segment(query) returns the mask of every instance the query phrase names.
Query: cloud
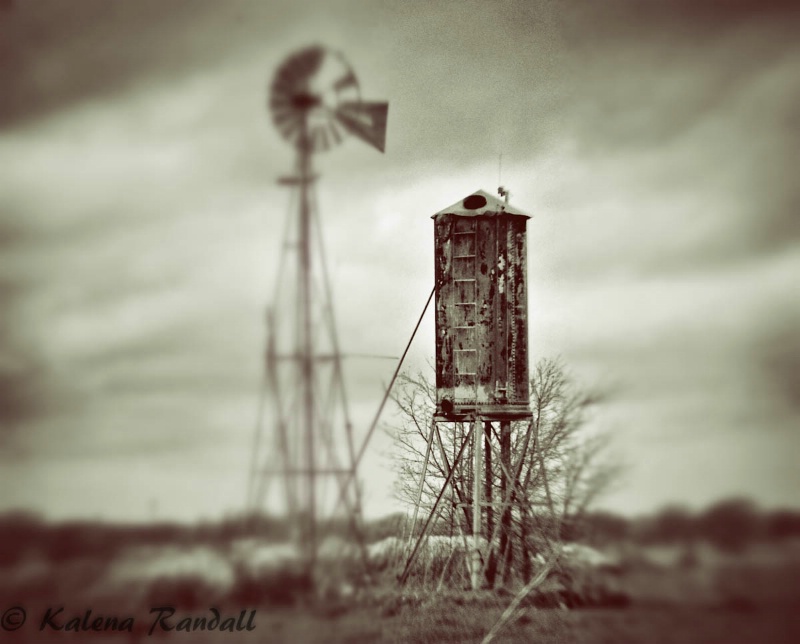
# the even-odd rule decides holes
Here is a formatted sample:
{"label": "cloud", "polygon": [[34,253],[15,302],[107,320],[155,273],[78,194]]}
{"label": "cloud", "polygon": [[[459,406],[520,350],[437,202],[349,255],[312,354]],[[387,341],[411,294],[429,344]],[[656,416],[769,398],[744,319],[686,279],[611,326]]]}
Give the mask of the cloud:
{"label": "cloud", "polygon": [[[317,40],[343,50],[358,72],[365,98],[390,100],[389,141],[385,157],[353,140],[318,158],[320,210],[344,351],[400,355],[433,283],[431,213],[480,187],[492,190],[503,151],[502,181],[512,190],[512,203],[533,215],[529,228],[532,354],[564,354],[579,376],[606,378],[622,385],[616,413],[638,462],[651,462],[648,441],[664,441],[675,418],[705,433],[701,450],[720,450],[727,428],[760,427],[773,438],[795,413],[797,314],[785,297],[797,268],[796,116],[793,107],[800,62],[781,9],[760,18],[743,2],[714,23],[704,10],[682,3],[674,9],[615,4],[609,8],[522,2],[440,4],[123,3],[88,2],[68,8],[62,3],[14,6],[0,79],[10,88],[2,117],[0,302],[8,312],[0,329],[0,412],[15,431],[12,448],[27,459],[26,481],[53,465],[48,484],[86,469],[97,480],[101,460],[153,476],[154,459],[200,485],[194,462],[212,464],[222,442],[229,444],[213,480],[233,495],[250,445],[264,344],[263,311],[274,282],[289,195],[273,181],[293,166],[293,151],[274,133],[264,106],[270,70],[293,48]],[[351,401],[364,427],[394,366],[390,362],[347,360]],[[428,315],[408,363],[423,365],[432,351],[433,322]],[[132,500],[132,485],[118,475],[113,490]],[[760,395],[758,406],[749,412],[742,398],[748,387]]]}
{"label": "cloud", "polygon": [[22,310],[31,282],[24,273],[19,271],[13,260],[14,249],[28,240],[27,232],[13,220],[0,218],[0,303],[3,314],[0,318],[0,445],[6,446],[24,424],[64,404],[66,400],[65,387],[59,387],[46,367],[46,361],[33,340],[20,327]]}
{"label": "cloud", "polygon": [[[700,3],[689,0],[677,0],[667,3],[640,3],[629,0],[612,0],[601,5],[588,6],[580,2],[570,2],[569,23],[574,29],[569,32],[573,36],[582,36],[590,42],[635,38],[650,39],[659,35],[677,39],[693,40],[752,26],[778,28],[779,33],[788,34],[792,28],[786,24],[800,19],[800,12],[795,4],[789,0],[733,0],[726,2],[724,10],[714,3]],[[580,43],[569,41],[573,46]],[[779,30],[785,26],[786,31]]]}
{"label": "cloud", "polygon": [[285,23],[302,15],[303,7],[295,3],[270,1],[220,4],[204,0],[189,2],[179,0],[166,5],[156,0],[111,4],[98,0],[88,0],[77,5],[45,0],[37,3],[17,3],[5,13],[1,29],[3,46],[0,73],[4,88],[4,100],[0,107],[0,126],[16,125],[43,117],[87,100],[112,100],[115,95],[138,91],[142,85],[166,83],[186,76],[199,69],[212,69],[240,49],[242,42],[251,43],[262,38],[278,38]]}

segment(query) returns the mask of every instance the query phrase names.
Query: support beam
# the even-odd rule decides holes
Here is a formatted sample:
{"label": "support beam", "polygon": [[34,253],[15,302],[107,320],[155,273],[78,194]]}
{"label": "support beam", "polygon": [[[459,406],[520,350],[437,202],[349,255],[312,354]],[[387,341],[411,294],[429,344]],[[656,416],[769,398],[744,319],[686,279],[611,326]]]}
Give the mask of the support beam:
{"label": "support beam", "polygon": [[[407,560],[403,571],[398,579],[401,586],[407,581],[413,563],[423,543],[427,538],[429,529],[439,514],[440,506],[441,501],[447,489],[451,484],[455,473],[461,461],[467,446],[472,439],[474,426],[462,442],[460,447],[454,459],[453,466],[448,468],[448,474],[423,526],[419,537]],[[434,427],[437,426],[434,419]]]}
{"label": "support beam", "polygon": [[423,466],[422,470],[420,474],[420,478],[413,518],[409,536],[409,540],[413,539],[413,537],[417,522],[419,510],[421,504],[423,491],[427,473],[435,428],[435,421],[432,420],[429,432]]}
{"label": "support beam", "polygon": [[473,590],[481,589],[482,583],[481,526],[481,504],[483,463],[482,450],[483,438],[480,431],[480,417],[475,417],[472,430],[473,440],[473,455],[474,459],[473,472],[472,532],[473,540],[473,551],[471,557],[472,562],[471,569],[471,585]]}
{"label": "support beam", "polygon": [[[310,230],[311,218],[308,190],[305,182],[300,192],[299,243],[298,266],[300,279],[301,323],[302,386],[304,397],[303,401],[305,449],[305,463],[307,470],[306,510],[307,516],[307,524],[303,533],[308,564],[312,570],[316,562],[317,549],[316,518],[316,477],[314,399],[314,373],[311,299],[312,295],[312,285],[311,234]],[[304,120],[299,153],[299,176],[304,180],[310,176],[311,150],[306,123]]]}
{"label": "support beam", "polygon": [[[503,583],[510,581],[511,566],[513,557],[512,521],[511,503],[503,507],[501,519],[500,548],[499,547],[503,574]],[[500,438],[501,446],[501,493],[505,499],[509,484],[514,485],[514,481],[508,481],[508,474],[511,470],[511,422],[502,420]]]}
{"label": "support beam", "polygon": [[[486,508],[485,512],[486,516],[486,533],[489,539],[494,532],[494,514],[493,491],[494,478],[493,477],[491,436],[492,438],[492,426],[491,421],[485,421],[484,426],[484,463],[485,467],[484,478],[484,499],[482,506]],[[486,580],[489,587],[493,587],[496,568],[494,550],[489,546],[484,556],[490,560],[484,563],[483,567],[486,571]]]}

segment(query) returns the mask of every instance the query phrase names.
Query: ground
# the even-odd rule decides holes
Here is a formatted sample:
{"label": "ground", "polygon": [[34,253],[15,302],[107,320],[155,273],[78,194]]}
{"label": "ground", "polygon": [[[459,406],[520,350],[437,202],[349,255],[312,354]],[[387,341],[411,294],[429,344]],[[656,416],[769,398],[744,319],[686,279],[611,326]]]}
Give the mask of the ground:
{"label": "ground", "polygon": [[[326,614],[326,610],[303,608],[259,611],[255,620],[256,628],[253,632],[227,633],[212,632],[135,634],[111,633],[59,633],[21,632],[4,634],[3,642],[89,641],[104,644],[141,641],[187,642],[206,644],[219,642],[242,643],[265,643],[349,644],[373,642],[403,643],[480,642],[501,612],[500,608],[434,602],[425,606],[404,608],[393,615],[386,615],[380,607],[355,608]],[[792,643],[800,641],[800,615],[793,611],[769,609],[743,612],[732,608],[712,610],[696,608],[659,607],[633,607],[624,609],[590,609],[586,610],[530,609],[512,625],[498,634],[495,642],[567,642],[601,644],[648,643]]]}
{"label": "ground", "polygon": [[[171,536],[158,545],[128,545],[105,550],[99,540],[82,536],[78,547],[65,548],[70,536],[60,533],[51,542],[31,534],[17,540],[15,547],[0,551],[0,643],[93,642],[104,644],[143,642],[250,643],[481,642],[510,604],[515,591],[465,591],[462,577],[443,574],[458,567],[446,553],[432,553],[402,588],[398,585],[396,560],[376,551],[368,574],[353,560],[342,557],[331,559],[313,586],[304,570],[294,568],[280,544],[265,542],[182,543]],[[659,643],[800,643],[800,541],[753,545],[742,551],[725,552],[702,543],[686,546],[609,546],[589,563],[577,555],[591,549],[565,548],[557,569],[520,604],[522,610],[498,632],[494,642]],[[99,616],[131,619],[131,632],[90,627]],[[167,606],[176,610],[166,624],[175,630],[152,629],[154,608]],[[44,614],[65,607],[52,624],[44,624]],[[233,633],[218,628],[227,623]]]}

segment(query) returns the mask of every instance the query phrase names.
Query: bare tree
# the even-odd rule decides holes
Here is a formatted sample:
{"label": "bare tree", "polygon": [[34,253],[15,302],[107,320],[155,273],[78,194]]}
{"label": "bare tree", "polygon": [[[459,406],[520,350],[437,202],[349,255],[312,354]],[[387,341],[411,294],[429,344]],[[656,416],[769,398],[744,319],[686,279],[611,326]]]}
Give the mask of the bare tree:
{"label": "bare tree", "polygon": [[[582,390],[569,378],[560,360],[544,359],[535,365],[531,383],[531,420],[510,423],[510,455],[497,453],[502,446],[490,427],[485,427],[486,468],[483,473],[486,495],[507,503],[496,518],[490,506],[486,512],[484,527],[487,535],[505,534],[506,541],[521,544],[520,571],[526,579],[530,577],[530,555],[552,549],[552,545],[561,541],[568,527],[571,532],[589,507],[617,478],[621,470],[610,455],[608,434],[587,432],[588,413],[605,397],[599,390]],[[396,494],[413,508],[419,503],[419,512],[424,515],[430,511],[452,467],[467,430],[457,424],[448,425],[440,431],[430,432],[435,403],[435,386],[429,374],[401,374],[394,398],[399,410],[396,422],[388,428],[395,442]],[[460,461],[453,474],[449,502],[444,503],[436,529],[465,534],[470,532],[469,505],[471,501],[472,463],[467,459]],[[488,578],[494,578],[494,569],[499,565],[507,576],[513,555],[512,545],[501,545],[497,558],[488,563]]]}

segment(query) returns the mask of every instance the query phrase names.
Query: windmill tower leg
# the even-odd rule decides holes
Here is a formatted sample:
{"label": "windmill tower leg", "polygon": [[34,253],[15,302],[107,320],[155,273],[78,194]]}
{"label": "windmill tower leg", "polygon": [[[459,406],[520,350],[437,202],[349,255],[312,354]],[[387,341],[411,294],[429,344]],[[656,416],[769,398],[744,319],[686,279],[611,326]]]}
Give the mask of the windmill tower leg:
{"label": "windmill tower leg", "polygon": [[316,562],[316,479],[315,475],[316,461],[314,453],[315,447],[313,349],[311,299],[311,275],[312,267],[310,230],[309,182],[311,177],[310,166],[310,145],[307,127],[304,121],[299,152],[299,176],[300,182],[299,243],[300,251],[298,255],[300,283],[302,349],[300,357],[302,378],[305,452],[306,482],[306,507],[307,517],[303,532],[304,550],[311,566]]}

